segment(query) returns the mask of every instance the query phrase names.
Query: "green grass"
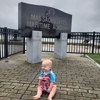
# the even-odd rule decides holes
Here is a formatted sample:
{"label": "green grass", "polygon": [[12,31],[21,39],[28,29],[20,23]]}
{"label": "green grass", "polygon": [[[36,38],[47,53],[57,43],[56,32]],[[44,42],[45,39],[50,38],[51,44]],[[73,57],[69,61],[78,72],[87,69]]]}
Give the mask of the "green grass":
{"label": "green grass", "polygon": [[[92,44],[80,43],[67,43],[67,45],[73,45],[86,46],[92,46]],[[54,45],[54,42],[47,42],[43,41],[42,44],[47,44]]]}
{"label": "green grass", "polygon": [[[72,45],[77,46],[75,45],[82,46],[92,46],[92,44],[80,43],[69,43],[71,42],[67,43],[67,45]],[[9,41],[8,44],[13,45],[22,45],[23,44],[22,41]],[[43,41],[42,44],[45,44],[54,45],[54,42],[47,42]],[[0,40],[0,44],[4,44],[4,41],[2,40]],[[95,47],[96,47],[96,46],[95,45]]]}
{"label": "green grass", "polygon": [[95,61],[100,64],[100,54],[88,54],[89,58],[90,57]]}
{"label": "green grass", "polygon": [[23,42],[21,41],[11,41],[7,43],[10,45],[23,45]]}

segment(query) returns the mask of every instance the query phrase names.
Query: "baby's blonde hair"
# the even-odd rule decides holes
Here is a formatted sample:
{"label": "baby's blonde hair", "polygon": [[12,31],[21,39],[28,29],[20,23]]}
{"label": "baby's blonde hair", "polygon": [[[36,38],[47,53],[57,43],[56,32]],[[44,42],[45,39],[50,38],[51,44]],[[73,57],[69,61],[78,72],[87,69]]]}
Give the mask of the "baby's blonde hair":
{"label": "baby's blonde hair", "polygon": [[48,59],[45,60],[41,63],[44,64],[50,65],[49,66],[51,69],[52,67],[52,61]]}

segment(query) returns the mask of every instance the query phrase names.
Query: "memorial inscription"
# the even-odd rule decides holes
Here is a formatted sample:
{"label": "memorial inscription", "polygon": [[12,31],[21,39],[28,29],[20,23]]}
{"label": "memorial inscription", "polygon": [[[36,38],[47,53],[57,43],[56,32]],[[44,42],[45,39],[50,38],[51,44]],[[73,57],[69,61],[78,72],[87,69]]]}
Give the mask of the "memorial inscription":
{"label": "memorial inscription", "polygon": [[[18,29],[21,30],[22,34],[20,34],[24,37],[31,37],[31,32],[29,31],[35,30],[42,31],[42,37],[44,37],[51,38],[51,37],[55,38],[59,37],[59,33],[70,33],[71,31],[71,27],[72,15],[68,14],[57,9],[51,7],[41,6],[29,4],[21,2],[21,3],[18,4]],[[27,31],[27,32],[25,31],[26,29]]]}

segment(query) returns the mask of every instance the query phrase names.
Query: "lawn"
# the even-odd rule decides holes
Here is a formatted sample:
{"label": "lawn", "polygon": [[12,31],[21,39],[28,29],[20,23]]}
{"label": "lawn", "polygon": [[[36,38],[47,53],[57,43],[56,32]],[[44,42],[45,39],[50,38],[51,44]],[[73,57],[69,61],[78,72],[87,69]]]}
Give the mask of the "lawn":
{"label": "lawn", "polygon": [[90,57],[95,61],[100,64],[100,54],[88,54],[89,58]]}

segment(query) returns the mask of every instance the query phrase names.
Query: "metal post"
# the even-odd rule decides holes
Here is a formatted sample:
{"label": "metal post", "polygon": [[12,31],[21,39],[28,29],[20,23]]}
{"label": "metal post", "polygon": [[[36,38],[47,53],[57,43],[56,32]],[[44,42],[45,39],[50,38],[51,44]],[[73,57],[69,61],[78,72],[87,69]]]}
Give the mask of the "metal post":
{"label": "metal post", "polygon": [[8,38],[7,27],[5,27],[4,30],[4,55],[7,59],[8,55]]}
{"label": "metal post", "polygon": [[23,54],[25,54],[25,37],[23,37]]}
{"label": "metal post", "polygon": [[94,48],[95,36],[95,30],[93,33],[93,39],[92,50],[92,55],[94,52]]}

